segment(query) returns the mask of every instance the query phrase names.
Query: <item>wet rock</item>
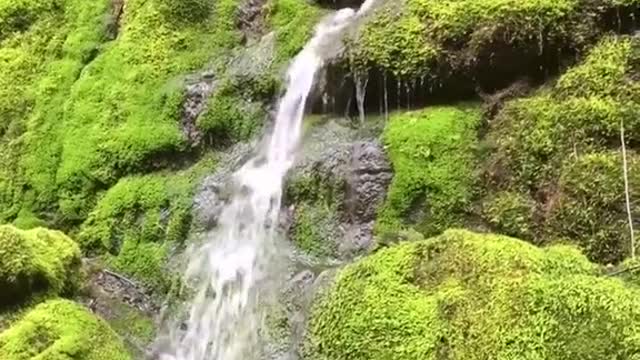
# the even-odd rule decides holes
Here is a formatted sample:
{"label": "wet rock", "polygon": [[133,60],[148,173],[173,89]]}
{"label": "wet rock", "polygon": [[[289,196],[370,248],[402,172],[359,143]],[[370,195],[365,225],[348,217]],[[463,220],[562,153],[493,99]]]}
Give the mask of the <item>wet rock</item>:
{"label": "wet rock", "polygon": [[201,131],[197,128],[196,121],[198,117],[206,108],[207,101],[214,90],[215,84],[212,73],[205,73],[195,82],[187,85],[185,98],[182,106],[181,119],[181,127],[183,134],[192,146],[195,147],[201,143],[203,135]]}
{"label": "wet rock", "polygon": [[247,143],[242,143],[234,146],[219,160],[219,167],[215,173],[205,178],[199,188],[194,197],[193,206],[196,224],[204,230],[210,230],[216,226],[219,214],[230,199],[230,192],[229,187],[230,176],[252,156],[252,145]]}
{"label": "wet rock", "polygon": [[371,246],[373,234],[373,226],[378,208],[384,199],[389,185],[393,176],[390,163],[381,145],[377,140],[367,142],[356,142],[351,149],[351,156],[349,169],[346,175],[346,189],[344,213],[347,219],[347,229],[345,238],[340,247],[341,252],[359,252],[367,249]]}
{"label": "wet rock", "polygon": [[90,282],[90,298],[86,301],[90,309],[105,318],[112,318],[110,312],[114,309],[109,305],[112,300],[120,302],[147,314],[157,314],[160,308],[152,299],[148,291],[138,284],[124,276],[108,270],[104,269],[95,272],[91,275]]}
{"label": "wet rock", "polygon": [[239,6],[236,19],[236,26],[243,32],[245,39],[253,39],[258,38],[264,33],[265,25],[265,8],[266,0],[244,0]]}
{"label": "wet rock", "polygon": [[[335,124],[329,123],[318,127],[318,137],[311,136],[303,151],[304,156],[294,170],[288,185],[295,187],[298,179],[311,179],[312,189],[303,195],[294,195],[300,198],[287,199],[287,204],[294,207],[294,222],[289,233],[294,242],[301,240],[295,238],[296,226],[312,227],[313,241],[322,241],[331,242],[328,247],[336,250],[333,255],[339,259],[349,259],[372,248],[373,228],[378,208],[382,203],[393,175],[390,163],[379,140],[370,140],[368,136],[361,139],[358,131]],[[300,209],[304,209],[309,214],[325,214],[320,209],[326,209],[328,203],[333,216],[311,217],[312,224],[300,224],[301,220],[309,222],[309,216],[304,220],[300,218]],[[294,194],[301,190],[291,189]],[[307,246],[309,240],[305,238]],[[317,144],[326,144],[321,147]]]}

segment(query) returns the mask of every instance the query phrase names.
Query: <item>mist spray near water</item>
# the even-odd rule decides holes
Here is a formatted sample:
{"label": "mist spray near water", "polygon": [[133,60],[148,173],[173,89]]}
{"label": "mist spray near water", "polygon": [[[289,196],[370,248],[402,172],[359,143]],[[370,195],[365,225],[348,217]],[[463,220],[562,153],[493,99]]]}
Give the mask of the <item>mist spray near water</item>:
{"label": "mist spray near water", "polygon": [[280,101],[273,132],[264,149],[254,158],[249,161],[232,176],[236,191],[231,201],[221,212],[217,228],[204,243],[187,251],[189,263],[185,273],[185,281],[194,291],[186,323],[186,331],[182,333],[175,331],[171,336],[171,351],[160,356],[161,360],[252,360],[258,357],[260,345],[258,330],[262,323],[265,304],[278,290],[265,286],[276,273],[273,269],[277,266],[276,231],[282,195],[283,179],[295,160],[295,150],[299,142],[306,101],[311,90],[317,72],[323,65],[323,46],[339,40],[342,30],[359,16],[369,10],[374,0],[367,0],[358,12],[351,9],[343,9],[322,21],[317,27],[314,36],[292,62],[287,73],[287,91]]}

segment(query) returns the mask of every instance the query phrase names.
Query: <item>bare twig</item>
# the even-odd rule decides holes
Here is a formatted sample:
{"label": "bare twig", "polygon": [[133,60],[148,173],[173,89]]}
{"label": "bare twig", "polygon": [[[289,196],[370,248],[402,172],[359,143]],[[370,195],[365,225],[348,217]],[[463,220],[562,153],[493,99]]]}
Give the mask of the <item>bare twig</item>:
{"label": "bare twig", "polygon": [[628,169],[626,155],[626,149],[624,131],[624,124],[622,119],[620,125],[620,132],[621,142],[623,161],[623,169],[625,189],[626,208],[628,217],[629,228],[630,232],[631,250],[631,255],[632,259],[635,259],[635,242],[634,231],[631,212],[630,201],[629,189],[628,178]]}
{"label": "bare twig", "polygon": [[122,275],[116,273],[106,269],[103,269],[103,272],[109,275],[117,278],[129,284],[134,287],[137,287],[137,284],[131,280]]}
{"label": "bare twig", "polygon": [[624,273],[630,272],[634,272],[638,270],[640,270],[640,265],[636,265],[611,273],[605,275],[611,277],[615,276],[620,275]]}

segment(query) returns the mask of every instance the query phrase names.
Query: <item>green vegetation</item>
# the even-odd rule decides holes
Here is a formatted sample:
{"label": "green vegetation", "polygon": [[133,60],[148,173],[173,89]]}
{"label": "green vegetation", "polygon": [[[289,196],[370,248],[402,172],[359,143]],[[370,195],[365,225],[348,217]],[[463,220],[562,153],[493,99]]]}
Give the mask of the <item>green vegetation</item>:
{"label": "green vegetation", "polygon": [[[494,149],[487,168],[488,192],[507,190],[520,204],[497,203],[489,198],[489,220],[496,225],[496,229],[515,235],[547,241],[562,238],[582,245],[590,259],[603,263],[620,262],[629,251],[629,236],[624,205],[624,187],[620,149],[620,125],[624,124],[629,151],[628,160],[631,197],[635,198],[639,184],[637,158],[633,146],[639,138],[634,129],[638,128],[640,88],[637,83],[638,63],[638,42],[634,38],[604,38],[593,50],[582,63],[566,72],[553,87],[544,88],[532,97],[509,102],[498,116],[489,132],[489,139]],[[634,201],[631,212],[638,213]]]}
{"label": "green vegetation", "polygon": [[35,292],[51,294],[68,294],[73,292],[78,286],[80,268],[80,251],[75,242],[60,232],[39,228],[27,231],[20,230],[10,225],[0,225],[0,287],[2,291],[0,298],[0,305],[15,304],[24,300]]}
{"label": "green vegetation", "polygon": [[542,249],[512,238],[494,235],[482,235],[460,230],[450,230],[435,238],[386,248],[343,269],[328,293],[315,305],[305,346],[306,359],[358,360],[395,359],[468,359],[491,358],[544,359],[632,359],[640,352],[640,294],[636,288],[627,286],[617,279],[598,276],[596,267],[572,247],[558,246]]}
{"label": "green vegetation", "polygon": [[103,320],[98,319],[81,306],[66,300],[51,300],[37,306],[29,312],[11,328],[0,334],[0,358],[8,360],[25,360],[30,359],[37,360],[60,359],[106,360],[129,360],[130,356],[125,351],[122,342]]}
{"label": "green vegetation", "polygon": [[474,171],[475,167],[474,152],[477,140],[476,130],[480,121],[480,112],[478,107],[471,105],[461,105],[454,107],[434,107],[419,111],[393,115],[384,131],[383,140],[394,170],[394,177],[389,189],[386,200],[379,212],[375,231],[379,234],[394,233],[403,228],[406,222],[415,222],[419,231],[429,235],[436,234],[449,227],[459,225],[463,219],[464,213],[474,194]]}
{"label": "green vegetation", "polygon": [[317,23],[323,14],[322,10],[314,6],[311,2],[291,0],[272,0],[268,3],[267,16],[267,21],[271,27],[275,32],[277,48],[276,53],[276,61],[280,64],[287,62],[295,56],[302,48],[307,41],[313,34],[314,28]]}
{"label": "green vegetation", "polygon": [[102,197],[81,227],[78,239],[83,248],[89,252],[104,253],[105,261],[117,270],[141,280],[148,286],[164,291],[168,289],[170,277],[164,268],[166,257],[170,248],[179,244],[186,239],[191,223],[191,206],[193,193],[202,175],[211,170],[213,161],[206,159],[191,169],[173,174],[161,173],[123,178]]}
{"label": "green vegetation", "polygon": [[[626,19],[630,12],[625,12],[625,7],[638,6],[637,0],[610,0],[598,2],[587,0],[540,0],[522,1],[500,0],[452,0],[442,1],[420,0],[405,0],[385,4],[371,16],[363,27],[356,32],[352,40],[348,57],[353,64],[362,68],[379,68],[400,78],[411,80],[424,76],[436,76],[441,68],[462,68],[481,59],[492,57],[501,52],[510,51],[527,54],[530,58],[550,50],[557,54],[568,49],[579,49],[593,40],[602,30],[614,25],[604,21],[612,12],[618,11],[619,19]],[[504,64],[512,67],[520,64]]]}
{"label": "green vegetation", "polygon": [[[177,117],[182,94],[180,76],[203,67],[213,54],[227,51],[238,43],[239,35],[234,23],[236,0],[225,0],[210,6],[208,2],[186,0],[177,2],[149,1],[129,1],[120,20],[119,34],[115,41],[107,41],[104,23],[108,2],[81,3],[68,0],[57,6],[33,6],[33,11],[41,11],[22,32],[12,32],[0,45],[0,72],[2,84],[0,110],[3,116],[0,146],[2,155],[0,175],[0,220],[12,221],[23,208],[55,226],[77,225],[84,220],[95,203],[97,193],[112,185],[124,175],[154,168],[157,157],[188,151],[188,145],[178,129]],[[0,9],[14,6],[0,4]]]}
{"label": "green vegetation", "polygon": [[340,179],[333,178],[331,174],[326,173],[322,170],[315,169],[310,172],[289,180],[286,189],[286,197],[288,202],[295,205],[294,221],[290,235],[292,240],[299,249],[310,255],[321,257],[337,256],[337,225],[340,208],[343,203],[344,187]]}
{"label": "green vegetation", "polygon": [[516,237],[524,239],[530,239],[534,238],[533,227],[535,220],[536,203],[532,200],[516,192],[501,192],[487,202],[484,214],[490,224],[502,234]]}

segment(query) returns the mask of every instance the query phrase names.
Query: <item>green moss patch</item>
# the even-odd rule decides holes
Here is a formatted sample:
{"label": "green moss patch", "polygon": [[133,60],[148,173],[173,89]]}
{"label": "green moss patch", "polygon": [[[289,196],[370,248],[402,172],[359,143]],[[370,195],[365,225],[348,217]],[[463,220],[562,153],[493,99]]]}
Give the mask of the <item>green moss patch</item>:
{"label": "green moss patch", "polygon": [[129,360],[130,356],[125,351],[122,342],[103,320],[97,318],[81,306],[66,300],[51,300],[35,307],[9,329],[0,334],[0,358],[11,360],[75,359],[96,360]]}
{"label": "green moss patch", "polygon": [[235,27],[234,19],[237,1],[228,0],[210,4],[206,2],[186,0],[177,2],[149,1],[128,1],[119,20],[119,31],[115,40],[109,41],[105,19],[110,4],[106,1],[88,3],[69,0],[50,6],[33,6],[38,16],[27,16],[30,24],[21,31],[13,31],[0,44],[1,101],[0,150],[2,155],[0,183],[0,220],[12,221],[24,207],[52,225],[69,227],[81,223],[95,204],[97,193],[116,183],[119,178],[131,173],[145,171],[163,165],[159,158],[191,151],[178,126],[179,106],[183,95],[181,76],[203,67],[215,54],[221,55],[239,43],[239,32]]}
{"label": "green moss patch", "polygon": [[60,232],[39,228],[27,231],[20,230],[10,225],[1,225],[0,230],[0,286],[3,290],[0,296],[0,305],[13,304],[23,301],[34,292],[54,294],[70,294],[77,286],[80,263],[80,251],[75,242]]}
{"label": "green moss patch", "polygon": [[474,171],[475,167],[474,152],[477,140],[476,130],[481,119],[479,107],[469,105],[461,105],[454,107],[434,107],[419,111],[393,115],[383,132],[383,140],[393,166],[394,176],[385,201],[379,212],[375,230],[377,234],[393,233],[411,223],[415,223],[420,231],[430,235],[435,234],[451,226],[460,224],[466,207],[470,204],[474,191]]}
{"label": "green moss patch", "polygon": [[640,339],[637,335],[640,325],[639,294],[637,288],[626,285],[619,280],[598,276],[596,268],[574,248],[563,246],[540,249],[516,239],[493,235],[481,235],[461,230],[451,230],[438,237],[384,249],[342,269],[331,289],[315,304],[305,345],[305,358],[341,360],[476,358],[480,353],[482,358],[551,359],[630,359],[640,351]]}
{"label": "green moss patch", "polygon": [[210,171],[213,166],[213,160],[205,160],[192,168],[175,174],[163,173],[123,178],[103,196],[82,226],[78,237],[80,244],[86,251],[100,254],[105,253],[106,262],[117,270],[141,280],[148,286],[163,291],[168,289],[170,279],[164,266],[169,250],[183,242],[186,238],[191,225],[191,207],[193,193],[202,175]]}
{"label": "green moss patch", "polygon": [[[500,203],[488,198],[489,219],[500,230],[505,230],[514,235],[529,237],[528,232],[541,241],[550,241],[561,238],[581,244],[591,259],[604,263],[621,261],[629,251],[629,232],[626,218],[620,137],[620,126],[624,126],[627,146],[630,188],[633,217],[638,212],[635,202],[638,186],[636,144],[639,139],[635,130],[638,126],[640,89],[637,82],[638,66],[638,41],[631,38],[604,38],[589,54],[584,61],[561,76],[555,85],[541,89],[534,97],[509,101],[492,125],[488,138],[494,149],[486,171],[488,192],[508,192],[522,198],[521,205]],[[535,214],[531,214],[531,201],[534,201]],[[519,208],[520,215],[514,215],[515,208]],[[514,232],[514,226],[522,229]]]}
{"label": "green moss patch", "polygon": [[[382,5],[366,21],[363,27],[357,31],[350,42],[349,59],[356,66],[362,68],[376,68],[402,79],[416,79],[421,77],[438,75],[442,69],[457,70],[501,60],[501,55],[518,54],[524,59],[537,57],[545,52],[561,53],[566,50],[579,49],[593,40],[603,29],[611,25],[605,19],[617,12],[620,17],[625,19],[630,14],[623,9],[638,5],[637,1],[631,0],[622,2],[615,0],[596,2],[588,0],[543,0],[514,2],[509,0],[403,0]],[[505,63],[505,67],[517,67],[519,64]]]}

